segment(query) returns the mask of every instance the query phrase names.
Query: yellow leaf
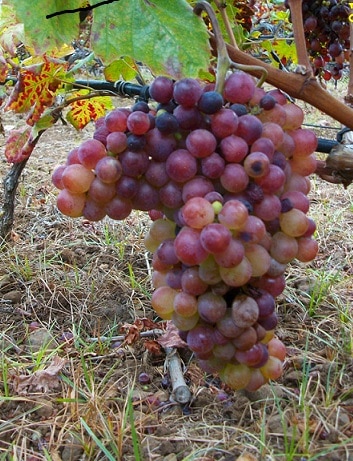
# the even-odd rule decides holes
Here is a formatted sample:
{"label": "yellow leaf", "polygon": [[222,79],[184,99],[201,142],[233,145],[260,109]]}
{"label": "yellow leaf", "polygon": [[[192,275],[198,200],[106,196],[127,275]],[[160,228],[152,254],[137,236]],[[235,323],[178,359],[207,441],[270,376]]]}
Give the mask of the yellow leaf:
{"label": "yellow leaf", "polygon": [[83,98],[72,102],[70,105],[70,110],[66,116],[67,121],[73,125],[77,130],[83,129],[90,121],[94,121],[103,116],[104,116],[107,111],[113,108],[112,101],[110,97],[103,96],[98,96],[90,98],[84,98],[85,95],[87,95],[87,91],[83,91],[75,94],[78,96],[83,96]]}

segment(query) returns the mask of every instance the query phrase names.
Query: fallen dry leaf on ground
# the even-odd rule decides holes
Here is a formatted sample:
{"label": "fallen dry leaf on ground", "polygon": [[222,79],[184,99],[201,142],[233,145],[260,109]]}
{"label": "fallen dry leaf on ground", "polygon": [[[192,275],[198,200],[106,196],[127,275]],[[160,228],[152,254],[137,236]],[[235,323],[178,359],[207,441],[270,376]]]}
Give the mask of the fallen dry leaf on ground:
{"label": "fallen dry leaf on ground", "polygon": [[180,338],[178,330],[174,324],[170,321],[168,321],[167,324],[165,333],[157,339],[158,343],[165,348],[166,347],[185,347],[186,343]]}
{"label": "fallen dry leaf on ground", "polygon": [[39,392],[46,393],[58,387],[60,383],[58,376],[59,373],[65,365],[66,361],[58,356],[55,356],[47,368],[35,371],[32,375],[15,375],[9,376],[9,381],[12,386],[13,392],[19,395],[25,395],[30,393]]}

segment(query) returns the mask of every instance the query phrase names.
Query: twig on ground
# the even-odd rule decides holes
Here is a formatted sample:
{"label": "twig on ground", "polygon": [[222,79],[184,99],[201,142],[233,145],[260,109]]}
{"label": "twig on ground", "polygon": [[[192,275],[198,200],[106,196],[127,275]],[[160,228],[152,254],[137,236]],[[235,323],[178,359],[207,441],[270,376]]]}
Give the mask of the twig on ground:
{"label": "twig on ground", "polygon": [[175,401],[183,405],[188,403],[191,399],[191,392],[184,379],[180,359],[176,349],[171,347],[164,347],[165,351],[167,355],[166,360],[166,365],[168,369],[172,385],[172,396]]}

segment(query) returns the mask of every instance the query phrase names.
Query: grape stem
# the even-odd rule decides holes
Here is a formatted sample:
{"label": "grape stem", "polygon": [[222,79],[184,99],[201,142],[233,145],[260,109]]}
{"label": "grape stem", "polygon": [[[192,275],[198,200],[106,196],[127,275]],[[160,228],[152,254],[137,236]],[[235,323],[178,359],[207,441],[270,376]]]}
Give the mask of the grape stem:
{"label": "grape stem", "polygon": [[[229,69],[235,69],[242,70],[246,72],[255,71],[260,71],[260,76],[256,86],[261,86],[267,78],[267,71],[261,66],[248,66],[231,61],[227,49],[227,47],[223,38],[214,10],[208,2],[204,1],[199,1],[194,8],[194,14],[200,15],[203,10],[208,14],[212,26],[214,39],[216,43],[217,57],[216,83],[215,90],[222,94],[223,92],[226,76]],[[235,40],[231,29],[227,28],[228,33],[231,33],[233,38],[232,43],[236,41]],[[235,44],[235,49],[239,49],[236,43]],[[224,21],[224,15],[224,11],[222,16]],[[224,23],[227,24],[227,18]],[[223,8],[220,8],[222,13]],[[217,6],[219,5],[216,1]]]}
{"label": "grape stem", "polygon": [[218,1],[220,0],[214,0],[214,2],[219,10],[227,32],[229,39],[230,43],[233,47],[237,49],[239,48],[237,43],[233,32],[231,26],[228,16],[226,12],[226,4],[223,2]]}

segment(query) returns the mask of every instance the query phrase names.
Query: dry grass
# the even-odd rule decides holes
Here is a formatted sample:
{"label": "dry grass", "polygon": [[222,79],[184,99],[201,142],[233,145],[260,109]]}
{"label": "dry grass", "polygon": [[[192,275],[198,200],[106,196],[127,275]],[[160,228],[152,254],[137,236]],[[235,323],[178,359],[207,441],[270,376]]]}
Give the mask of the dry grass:
{"label": "dry grass", "polygon": [[[0,361],[0,460],[40,461],[169,460],[230,461],[247,452],[247,460],[279,461],[330,460],[352,460],[353,446],[353,342],[352,319],[353,284],[352,249],[353,199],[352,192],[313,178],[311,196],[311,216],[316,220],[320,254],[311,264],[294,264],[288,269],[286,290],[278,301],[279,324],[278,334],[289,350],[282,379],[253,394],[227,392],[227,400],[220,400],[222,384],[202,374],[186,350],[182,355],[193,399],[190,407],[182,408],[170,401],[170,389],[165,387],[164,355],[154,355],[148,352],[142,339],[120,348],[111,347],[111,343],[91,340],[100,336],[113,337],[121,333],[121,326],[142,318],[156,320],[149,304],[151,292],[149,258],[144,249],[142,239],[149,222],[143,214],[135,213],[123,223],[108,221],[93,224],[64,218],[55,209],[55,192],[50,182],[50,174],[55,164],[63,160],[71,147],[90,135],[89,130],[79,135],[68,127],[56,126],[45,135],[29,163],[18,190],[15,227],[12,241],[1,246],[0,279],[1,344]],[[66,360],[59,383],[52,382],[47,391],[17,385],[42,370],[47,370],[56,355]],[[139,384],[138,376],[143,371],[151,375],[151,384]],[[8,170],[4,160],[1,166],[3,174]],[[5,120],[5,128],[9,127],[13,119]]]}

